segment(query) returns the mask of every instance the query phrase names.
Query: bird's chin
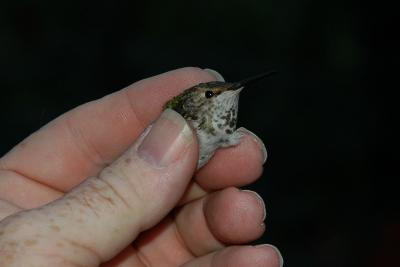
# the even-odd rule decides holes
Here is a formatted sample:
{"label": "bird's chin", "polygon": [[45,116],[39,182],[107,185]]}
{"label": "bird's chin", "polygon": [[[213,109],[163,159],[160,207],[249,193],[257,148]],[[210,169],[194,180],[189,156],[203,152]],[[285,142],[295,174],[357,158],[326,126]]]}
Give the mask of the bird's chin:
{"label": "bird's chin", "polygon": [[242,87],[234,91],[237,95],[238,94],[242,91],[244,87]]}
{"label": "bird's chin", "polygon": [[226,91],[222,94],[226,97],[229,98],[233,97],[238,96],[243,89],[243,87],[240,88],[236,90],[232,90]]}

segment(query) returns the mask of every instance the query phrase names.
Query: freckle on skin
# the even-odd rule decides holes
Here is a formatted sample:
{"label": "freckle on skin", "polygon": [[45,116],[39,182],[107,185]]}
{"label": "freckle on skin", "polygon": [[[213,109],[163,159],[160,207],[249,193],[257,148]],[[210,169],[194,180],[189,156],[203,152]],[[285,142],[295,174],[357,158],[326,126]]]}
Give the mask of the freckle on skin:
{"label": "freckle on skin", "polygon": [[12,255],[8,254],[7,254],[4,259],[5,260],[0,262],[4,264],[7,266],[12,266],[12,265],[14,262],[14,257]]}
{"label": "freckle on skin", "polygon": [[62,243],[58,242],[56,244],[57,247],[63,247],[64,245]]}
{"label": "freckle on skin", "polygon": [[60,231],[60,227],[57,225],[53,224],[52,226],[51,224],[51,229],[58,232]]}
{"label": "freckle on skin", "polygon": [[36,244],[37,242],[37,240],[31,239],[27,239],[29,240],[25,240],[24,243],[26,246],[32,246]]}
{"label": "freckle on skin", "polygon": [[112,204],[116,204],[115,203],[112,198],[108,197],[106,197],[104,198]]}
{"label": "freckle on skin", "polygon": [[10,241],[9,243],[8,241],[8,245],[11,247],[14,247],[18,244],[14,241]]}
{"label": "freckle on skin", "polygon": [[128,165],[131,161],[131,157],[130,159],[129,157],[125,159],[125,161]]}

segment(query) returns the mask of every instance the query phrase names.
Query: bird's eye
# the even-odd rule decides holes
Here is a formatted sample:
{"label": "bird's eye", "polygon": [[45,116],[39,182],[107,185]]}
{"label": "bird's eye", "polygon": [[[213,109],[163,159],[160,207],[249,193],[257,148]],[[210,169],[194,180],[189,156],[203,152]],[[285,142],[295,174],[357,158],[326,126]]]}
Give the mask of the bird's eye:
{"label": "bird's eye", "polygon": [[208,91],[205,92],[205,96],[206,98],[210,98],[215,95],[214,94],[213,92],[208,90]]}

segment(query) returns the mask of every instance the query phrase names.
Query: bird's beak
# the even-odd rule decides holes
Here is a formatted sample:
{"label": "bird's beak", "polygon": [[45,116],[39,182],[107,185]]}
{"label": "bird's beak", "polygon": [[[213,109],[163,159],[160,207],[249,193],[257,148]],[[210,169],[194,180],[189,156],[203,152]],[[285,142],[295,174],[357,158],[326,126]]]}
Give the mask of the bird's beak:
{"label": "bird's beak", "polygon": [[276,71],[272,70],[274,71],[270,71],[254,76],[250,77],[238,82],[232,84],[232,86],[228,89],[231,90],[237,90],[242,89],[247,85],[258,81],[264,78],[271,76],[271,75],[276,73]]}
{"label": "bird's beak", "polygon": [[231,91],[236,91],[240,89],[241,90],[244,88],[243,85],[242,85],[238,83],[233,83],[232,86],[230,86],[228,90]]}

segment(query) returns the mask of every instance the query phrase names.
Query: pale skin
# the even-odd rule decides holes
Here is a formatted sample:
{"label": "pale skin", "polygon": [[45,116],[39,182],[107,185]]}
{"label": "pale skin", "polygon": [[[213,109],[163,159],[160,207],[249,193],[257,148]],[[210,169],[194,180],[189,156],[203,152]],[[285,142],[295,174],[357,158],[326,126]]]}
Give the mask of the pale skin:
{"label": "pale skin", "polygon": [[[277,267],[282,265],[279,253],[270,245],[250,246],[244,244],[260,237],[265,229],[264,221],[265,214],[263,201],[254,193],[237,189],[258,179],[262,172],[266,155],[261,142],[248,132],[237,146],[218,150],[209,163],[196,172],[198,148],[196,138],[182,118],[173,111],[162,111],[165,102],[185,89],[201,82],[207,82],[217,79],[212,73],[196,68],[182,68],[143,80],[106,97],[85,104],[66,113],[31,135],[0,159],[0,266],[51,266],[64,267],[79,266],[140,267],[164,266],[168,267],[183,266],[187,267],[258,266]],[[154,121],[154,126],[141,133]]]}

